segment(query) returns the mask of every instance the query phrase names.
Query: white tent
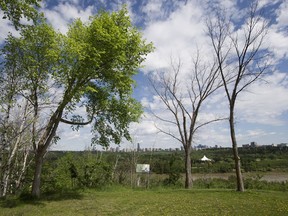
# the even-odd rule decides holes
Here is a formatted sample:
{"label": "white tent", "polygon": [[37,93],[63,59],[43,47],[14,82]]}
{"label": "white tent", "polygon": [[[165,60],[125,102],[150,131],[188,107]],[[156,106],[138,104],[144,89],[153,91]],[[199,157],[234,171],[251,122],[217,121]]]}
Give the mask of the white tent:
{"label": "white tent", "polygon": [[204,155],[200,160],[203,161],[212,161],[212,160],[208,158]]}

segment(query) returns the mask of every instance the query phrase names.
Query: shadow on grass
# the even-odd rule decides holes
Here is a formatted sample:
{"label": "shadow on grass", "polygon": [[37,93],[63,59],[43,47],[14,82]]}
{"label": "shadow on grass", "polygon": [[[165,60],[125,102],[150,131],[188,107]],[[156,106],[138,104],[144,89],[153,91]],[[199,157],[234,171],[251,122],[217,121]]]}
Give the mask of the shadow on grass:
{"label": "shadow on grass", "polygon": [[45,201],[54,201],[71,200],[75,199],[79,200],[83,198],[83,195],[78,191],[66,191],[64,192],[53,192],[45,193],[41,195],[41,198],[36,198],[32,196],[29,194],[22,194],[19,196],[9,196],[5,198],[0,199],[0,207],[5,208],[14,208],[22,205],[26,205],[45,206]]}

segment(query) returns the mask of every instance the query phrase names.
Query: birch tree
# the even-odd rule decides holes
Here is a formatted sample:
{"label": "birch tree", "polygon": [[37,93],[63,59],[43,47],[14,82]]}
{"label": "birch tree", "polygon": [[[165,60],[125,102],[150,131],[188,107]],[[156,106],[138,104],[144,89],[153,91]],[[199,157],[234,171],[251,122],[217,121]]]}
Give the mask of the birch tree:
{"label": "birch tree", "polygon": [[0,90],[1,94],[0,99],[1,103],[0,104],[1,111],[0,112],[0,139],[1,137],[0,146],[0,170],[1,168],[0,177],[0,196],[5,196],[9,192],[15,192],[20,186],[28,164],[28,156],[31,148],[26,144],[30,142],[29,138],[30,136],[29,131],[32,120],[31,119],[31,107],[26,100],[20,99],[20,93],[24,83],[22,73],[18,69],[19,64],[15,60],[16,56],[13,54],[20,44],[11,42],[10,46],[4,46],[3,51],[5,60],[1,66],[0,75],[0,81],[1,85]]}

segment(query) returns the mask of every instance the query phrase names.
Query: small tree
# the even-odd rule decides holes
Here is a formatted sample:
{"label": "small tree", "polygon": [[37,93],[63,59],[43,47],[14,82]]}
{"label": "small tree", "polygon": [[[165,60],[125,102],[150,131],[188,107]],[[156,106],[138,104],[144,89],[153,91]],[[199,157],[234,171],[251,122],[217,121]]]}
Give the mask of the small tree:
{"label": "small tree", "polygon": [[250,5],[250,9],[246,15],[244,24],[234,32],[232,28],[233,24],[231,20],[228,20],[224,11],[219,10],[217,13],[216,20],[211,19],[207,21],[208,34],[211,40],[214,51],[223,82],[225,91],[229,105],[229,117],[230,133],[232,144],[237,180],[237,191],[244,191],[244,185],[241,170],[241,163],[238,151],[235,128],[234,113],[236,102],[238,95],[257,80],[264,72],[267,68],[267,64],[266,59],[268,51],[262,48],[263,42],[267,32],[268,23],[260,16],[260,14],[257,2],[255,2]]}
{"label": "small tree", "polygon": [[191,156],[192,144],[194,140],[194,136],[199,129],[203,126],[220,119],[214,119],[202,122],[199,121],[199,114],[201,111],[201,107],[206,99],[221,86],[220,73],[218,67],[214,64],[209,65],[203,62],[201,62],[199,52],[198,52],[196,57],[193,61],[193,67],[191,71],[185,75],[181,74],[181,61],[179,60],[176,64],[172,62],[171,65],[171,72],[164,73],[160,73],[158,78],[150,79],[154,90],[172,116],[171,118],[163,117],[159,114],[155,114],[156,118],[168,125],[177,128],[177,133],[175,133],[169,129],[162,128],[157,126],[160,132],[170,136],[180,142],[183,146],[185,153],[185,188],[189,188],[192,186],[191,163]]}

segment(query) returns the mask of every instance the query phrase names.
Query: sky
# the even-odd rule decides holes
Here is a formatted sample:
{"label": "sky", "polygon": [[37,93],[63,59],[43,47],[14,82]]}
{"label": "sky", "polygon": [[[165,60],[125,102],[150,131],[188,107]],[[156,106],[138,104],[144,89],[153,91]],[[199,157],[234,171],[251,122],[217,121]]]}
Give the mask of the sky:
{"label": "sky", "polygon": [[[147,42],[152,42],[155,48],[154,52],[148,55],[139,72],[135,77],[137,84],[133,96],[144,106],[144,113],[139,123],[133,123],[129,129],[133,139],[132,143],[125,141],[119,146],[123,148],[136,148],[138,143],[143,148],[179,148],[181,143],[159,131],[155,126],[167,129],[177,135],[176,128],[169,127],[155,118],[151,112],[171,119],[171,114],[159,100],[147,79],[149,75],[161,72],[169,73],[170,59],[181,59],[184,73],[188,73],[191,66],[191,60],[199,49],[203,59],[208,59],[211,54],[211,44],[207,35],[205,22],[208,14],[213,17],[213,8],[226,8],[227,15],[231,17],[235,24],[235,31],[241,29],[241,23],[247,7],[248,0],[180,0],[176,1],[170,0],[101,0],[97,1],[89,0],[82,1],[78,0],[48,0],[42,2],[40,11],[44,13],[48,21],[56,29],[65,34],[68,29],[68,25],[76,18],[86,21],[101,9],[112,11],[119,10],[123,4],[126,4],[133,23],[142,33]],[[246,91],[241,93],[236,104],[236,134],[239,146],[254,141],[261,145],[288,143],[288,24],[288,0],[260,0],[259,4],[263,7],[263,19],[270,21],[269,30],[263,46],[271,52],[271,67],[274,71],[266,74],[264,78],[254,83]],[[228,121],[223,121],[205,126],[195,134],[194,146],[199,145],[231,147]],[[71,130],[69,126],[61,125],[57,134],[62,138],[57,144],[52,146],[52,150],[83,150],[91,148],[90,143],[91,138],[89,125],[82,128],[77,132]],[[228,112],[227,100],[223,91],[217,91],[211,98],[204,103],[201,118],[220,116],[227,116]],[[15,36],[19,35],[7,20],[0,19],[0,44],[2,44],[8,32],[12,32]]]}

